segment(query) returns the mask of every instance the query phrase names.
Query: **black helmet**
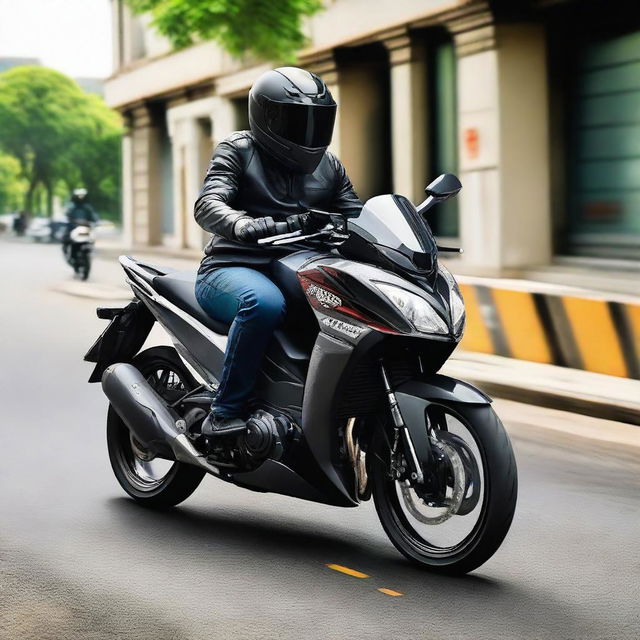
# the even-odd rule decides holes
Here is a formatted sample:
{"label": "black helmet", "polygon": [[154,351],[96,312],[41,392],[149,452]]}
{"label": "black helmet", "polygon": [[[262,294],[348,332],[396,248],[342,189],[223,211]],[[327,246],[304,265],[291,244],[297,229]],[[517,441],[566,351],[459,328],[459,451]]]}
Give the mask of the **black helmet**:
{"label": "black helmet", "polygon": [[261,148],[291,170],[302,173],[313,173],[320,162],[331,140],[337,106],[324,82],[316,75],[297,67],[282,67],[265,73],[254,83],[249,95],[249,120],[251,130]]}

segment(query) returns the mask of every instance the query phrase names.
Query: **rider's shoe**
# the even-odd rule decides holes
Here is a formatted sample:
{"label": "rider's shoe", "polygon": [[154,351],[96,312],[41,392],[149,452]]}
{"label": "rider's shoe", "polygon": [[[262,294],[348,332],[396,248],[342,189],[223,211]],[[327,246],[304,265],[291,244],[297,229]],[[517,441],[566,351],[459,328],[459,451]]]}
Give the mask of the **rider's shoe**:
{"label": "rider's shoe", "polygon": [[208,436],[221,435],[228,435],[241,432],[246,428],[246,421],[240,418],[228,418],[220,416],[216,416],[214,412],[210,412],[203,422],[201,431],[202,435]]}

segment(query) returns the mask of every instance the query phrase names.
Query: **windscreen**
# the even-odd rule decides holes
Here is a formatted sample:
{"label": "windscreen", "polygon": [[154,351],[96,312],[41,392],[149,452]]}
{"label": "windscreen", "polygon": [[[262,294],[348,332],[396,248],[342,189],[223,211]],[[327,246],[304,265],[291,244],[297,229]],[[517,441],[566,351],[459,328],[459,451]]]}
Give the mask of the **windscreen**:
{"label": "windscreen", "polygon": [[285,103],[268,100],[265,111],[267,125],[271,132],[301,146],[313,148],[328,146],[331,140],[336,113],[336,105],[311,105],[291,103]]}
{"label": "windscreen", "polygon": [[420,218],[412,204],[403,197],[394,195],[381,195],[373,198],[366,202],[359,216],[349,222],[350,227],[356,229],[359,234],[373,244],[392,249],[406,256],[420,269],[430,270],[437,260],[437,250],[433,236],[427,224]]}

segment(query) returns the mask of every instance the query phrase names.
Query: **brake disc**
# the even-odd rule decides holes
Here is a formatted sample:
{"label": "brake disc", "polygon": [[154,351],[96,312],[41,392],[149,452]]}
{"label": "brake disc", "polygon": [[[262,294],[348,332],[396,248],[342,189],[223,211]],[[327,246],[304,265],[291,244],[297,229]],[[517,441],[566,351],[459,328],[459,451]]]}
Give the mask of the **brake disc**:
{"label": "brake disc", "polygon": [[[437,441],[434,445],[441,448],[451,466],[453,481],[451,495],[445,498],[442,505],[434,506],[429,505],[426,501],[418,497],[408,481],[401,483],[401,493],[408,512],[419,522],[430,525],[437,525],[442,523],[457,514],[463,502],[469,485],[465,466],[462,457],[455,446],[443,441]],[[426,509],[443,509],[440,513],[432,515],[423,511]]]}

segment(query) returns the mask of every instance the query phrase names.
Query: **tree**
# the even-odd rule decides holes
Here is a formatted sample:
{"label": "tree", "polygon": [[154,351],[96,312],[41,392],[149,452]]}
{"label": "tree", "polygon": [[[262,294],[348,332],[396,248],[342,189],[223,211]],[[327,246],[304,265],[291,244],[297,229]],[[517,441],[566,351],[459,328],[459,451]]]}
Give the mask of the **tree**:
{"label": "tree", "polygon": [[68,193],[77,187],[82,186],[88,190],[92,205],[104,215],[120,210],[121,175],[121,148],[122,124],[120,115],[106,106],[102,99],[94,95],[87,95],[86,116],[81,122],[72,141],[61,160],[61,174]]}
{"label": "tree", "polygon": [[[60,184],[92,187],[94,191],[91,196],[94,200],[118,187],[120,168],[118,147],[121,130],[119,116],[107,108],[100,98],[84,93],[73,80],[58,72],[46,68],[25,66],[12,69],[0,75],[0,149],[17,159],[27,184],[23,207],[28,211],[33,211],[35,192],[41,187],[46,193],[47,211],[51,216],[54,195]],[[88,179],[92,185],[82,185]]]}
{"label": "tree", "polygon": [[0,154],[0,213],[18,210],[22,206],[24,195],[26,188],[25,182],[21,175],[21,169],[19,161],[10,156]]}
{"label": "tree", "polygon": [[177,49],[193,44],[197,40],[215,40],[226,50],[236,56],[252,53],[263,59],[289,62],[295,60],[295,53],[307,42],[301,27],[302,18],[313,15],[323,7],[321,0],[236,0],[126,0],[137,13],[150,12],[153,18],[152,23],[160,33],[166,36]]}
{"label": "tree", "polygon": [[19,161],[28,185],[25,201],[25,208],[30,211],[33,204],[33,198],[37,185],[42,184],[51,196],[57,179],[56,168],[58,157],[72,138],[75,126],[74,118],[84,98],[80,89],[69,78],[55,71],[38,67],[17,67],[0,75],[0,147]]}

